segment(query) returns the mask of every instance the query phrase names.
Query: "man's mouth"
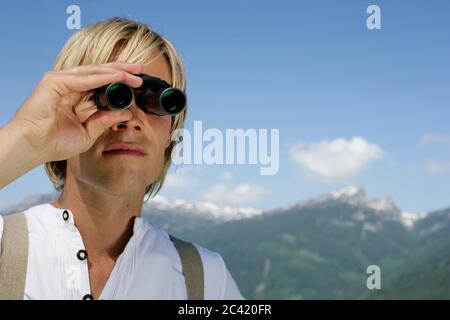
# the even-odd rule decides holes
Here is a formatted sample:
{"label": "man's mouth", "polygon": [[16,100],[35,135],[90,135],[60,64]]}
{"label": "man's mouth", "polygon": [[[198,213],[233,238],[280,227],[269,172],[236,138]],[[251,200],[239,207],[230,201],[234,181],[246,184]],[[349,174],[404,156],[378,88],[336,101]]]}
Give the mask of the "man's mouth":
{"label": "man's mouth", "polygon": [[110,151],[104,151],[103,154],[106,155],[129,155],[140,156],[144,156],[146,155],[138,151],[130,150],[112,150]]}
{"label": "man's mouth", "polygon": [[133,142],[119,142],[111,145],[110,145],[104,149],[103,154],[106,155],[123,155],[140,156],[144,156],[147,154],[143,146]]}

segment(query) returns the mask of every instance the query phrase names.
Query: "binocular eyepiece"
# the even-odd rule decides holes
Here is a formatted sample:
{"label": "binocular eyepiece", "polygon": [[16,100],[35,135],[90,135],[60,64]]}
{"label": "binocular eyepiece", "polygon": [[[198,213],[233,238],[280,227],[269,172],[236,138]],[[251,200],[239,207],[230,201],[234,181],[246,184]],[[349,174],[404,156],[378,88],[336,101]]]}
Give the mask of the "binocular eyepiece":
{"label": "binocular eyepiece", "polygon": [[175,115],[184,110],[186,103],[186,96],[181,90],[174,88],[162,79],[145,74],[136,74],[143,79],[143,84],[137,88],[133,88],[123,82],[115,82],[105,86],[96,89],[94,93],[94,100],[99,109],[124,110],[131,106],[133,99],[135,99],[136,105],[142,110],[147,113],[161,116],[168,115]]}

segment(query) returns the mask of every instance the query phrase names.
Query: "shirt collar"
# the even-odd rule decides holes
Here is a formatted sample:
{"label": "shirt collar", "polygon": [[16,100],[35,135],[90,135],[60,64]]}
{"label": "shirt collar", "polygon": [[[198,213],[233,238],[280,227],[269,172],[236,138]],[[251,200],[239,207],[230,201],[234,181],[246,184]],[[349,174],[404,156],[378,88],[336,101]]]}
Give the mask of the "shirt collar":
{"label": "shirt collar", "polygon": [[[46,208],[50,211],[52,220],[56,225],[69,227],[72,231],[75,227],[76,229],[73,212],[69,209],[63,208],[58,208],[54,206],[50,203],[46,203]],[[142,229],[144,225],[142,216],[135,216],[133,227],[133,234],[138,234]]]}

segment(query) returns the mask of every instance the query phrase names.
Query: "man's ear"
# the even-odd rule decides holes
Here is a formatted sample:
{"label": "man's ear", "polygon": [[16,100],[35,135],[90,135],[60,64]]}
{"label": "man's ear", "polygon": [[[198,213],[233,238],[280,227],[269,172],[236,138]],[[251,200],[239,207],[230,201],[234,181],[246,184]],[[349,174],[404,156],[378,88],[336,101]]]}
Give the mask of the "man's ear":
{"label": "man's ear", "polygon": [[167,149],[170,145],[172,143],[171,136],[172,135],[169,135],[166,141],[165,145],[165,149]]}

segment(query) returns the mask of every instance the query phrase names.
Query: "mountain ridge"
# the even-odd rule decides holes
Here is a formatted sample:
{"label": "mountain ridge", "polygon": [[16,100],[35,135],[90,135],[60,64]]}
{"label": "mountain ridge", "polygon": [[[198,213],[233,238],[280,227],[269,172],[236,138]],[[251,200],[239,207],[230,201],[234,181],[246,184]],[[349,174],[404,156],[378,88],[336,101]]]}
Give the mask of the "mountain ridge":
{"label": "mountain ridge", "polygon": [[[163,197],[155,198],[144,204],[142,214],[148,217],[152,223],[161,227],[175,236],[196,243],[221,254],[245,297],[251,299],[333,299],[450,298],[450,260],[447,253],[450,246],[450,208],[431,211],[426,214],[412,214],[411,222],[407,224],[407,213],[401,211],[389,197],[368,198],[363,189],[353,186],[348,186],[296,204],[277,208],[267,212],[256,208],[243,208],[221,207],[212,203],[170,199]],[[369,291],[366,286],[366,267],[373,264],[378,265],[382,271],[382,290],[378,292]],[[9,208],[10,213],[27,208],[35,204],[52,201],[59,194],[53,193],[26,198],[23,202]]]}

